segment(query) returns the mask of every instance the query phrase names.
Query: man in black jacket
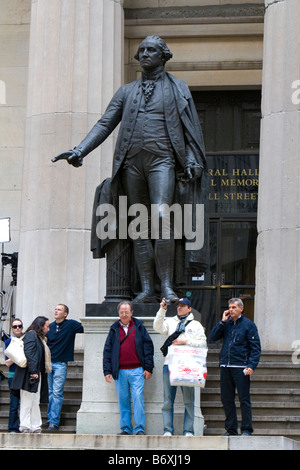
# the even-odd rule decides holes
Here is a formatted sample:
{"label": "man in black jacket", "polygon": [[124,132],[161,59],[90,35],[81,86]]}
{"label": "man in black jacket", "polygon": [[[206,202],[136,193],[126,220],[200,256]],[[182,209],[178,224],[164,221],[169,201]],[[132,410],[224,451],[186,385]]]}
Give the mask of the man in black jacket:
{"label": "man in black jacket", "polygon": [[[122,301],[118,306],[118,312],[120,320],[116,321],[111,327],[105,343],[103,354],[103,370],[106,382],[110,383],[114,377],[119,402],[121,435],[131,434],[134,432],[139,435],[145,434],[145,421],[144,398],[143,390],[144,386],[144,379],[148,380],[151,378],[154,365],[153,359],[154,349],[152,341],[145,327],[141,321],[133,317],[133,311],[132,304],[127,301]],[[134,430],[131,422],[131,394],[132,396],[135,425]]]}
{"label": "man in black jacket", "polygon": [[235,403],[235,388],[237,390],[241,407],[242,422],[241,423],[241,431],[242,435],[251,435],[253,431],[252,424],[252,416],[250,396],[250,376],[257,366],[260,358],[261,350],[260,341],[256,325],[250,320],[243,316],[244,306],[242,300],[238,298],[233,298],[228,301],[229,309],[223,312],[222,320],[214,327],[210,334],[210,341],[216,341],[223,338],[223,346],[220,355],[220,376],[221,398],[226,418],[225,423],[226,435],[238,435],[237,427],[238,427]]}

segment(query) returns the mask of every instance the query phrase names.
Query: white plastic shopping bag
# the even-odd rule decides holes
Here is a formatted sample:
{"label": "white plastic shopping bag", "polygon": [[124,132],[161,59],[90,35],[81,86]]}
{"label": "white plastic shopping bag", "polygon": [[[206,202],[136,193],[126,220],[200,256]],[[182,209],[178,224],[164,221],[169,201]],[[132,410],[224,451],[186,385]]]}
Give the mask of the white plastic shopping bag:
{"label": "white plastic shopping bag", "polygon": [[206,361],[207,353],[207,348],[201,348],[184,345],[171,345],[168,350],[169,360],[169,373],[171,385],[178,386],[191,386],[204,388],[206,383],[207,371]]}

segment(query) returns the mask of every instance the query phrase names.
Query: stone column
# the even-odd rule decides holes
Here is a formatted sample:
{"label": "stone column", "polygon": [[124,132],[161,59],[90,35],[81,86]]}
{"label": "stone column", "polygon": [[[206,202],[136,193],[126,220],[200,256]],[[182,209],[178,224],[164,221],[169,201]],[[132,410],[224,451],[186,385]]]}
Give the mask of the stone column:
{"label": "stone column", "polygon": [[300,338],[300,230],[299,226],[300,216],[299,164],[300,160],[300,108],[299,104],[300,74],[300,0],[266,0],[263,67],[262,114],[259,189],[257,262],[256,281],[255,320],[259,329],[263,348],[267,350],[284,350],[291,349],[293,341]]}
{"label": "stone column", "polygon": [[[119,317],[84,317],[82,321],[85,333],[84,365],[83,380],[83,393],[81,406],[77,414],[77,421],[76,430],[77,434],[116,434],[120,432],[120,417],[117,396],[114,382],[107,384],[104,378],[102,365],[103,357],[103,349],[111,324],[116,321]],[[146,435],[163,435],[163,428],[161,410],[163,403],[163,392],[162,373],[164,358],[160,350],[161,346],[166,338],[153,330],[153,317],[139,317],[144,323],[152,339],[154,346],[154,371],[151,379],[146,381],[144,388],[146,420]],[[184,407],[180,387],[178,387],[174,410],[174,422],[175,434],[182,435],[183,431],[183,423]],[[194,429],[195,435],[199,436],[203,435],[204,420],[200,406],[200,389],[195,387],[195,408]]]}
{"label": "stone column", "polygon": [[101,267],[102,277],[100,275],[99,260],[93,260],[90,250],[90,233],[93,199],[96,186],[111,174],[111,165],[114,145],[113,135],[87,158],[81,168],[73,168],[64,161],[51,163],[52,157],[79,144],[81,140],[101,116],[113,94],[122,83],[123,67],[123,14],[122,1],[110,0],[32,0],[26,137],[23,176],[22,208],[20,238],[17,307],[18,316],[22,316],[26,326],[39,314],[50,315],[58,302],[69,304],[72,318],[81,317],[84,313],[85,303],[102,301],[105,293],[105,266]]}

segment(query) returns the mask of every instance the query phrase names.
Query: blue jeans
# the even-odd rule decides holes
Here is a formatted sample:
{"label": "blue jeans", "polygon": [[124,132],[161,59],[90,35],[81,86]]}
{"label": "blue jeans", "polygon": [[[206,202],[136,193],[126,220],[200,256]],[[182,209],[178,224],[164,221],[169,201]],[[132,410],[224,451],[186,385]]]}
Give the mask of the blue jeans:
{"label": "blue jeans", "polygon": [[65,382],[67,374],[67,363],[58,362],[56,363],[52,363],[52,372],[48,374],[48,381],[49,401],[47,413],[48,423],[59,427],[61,409],[63,401],[63,394]]}
{"label": "blue jeans", "polygon": [[240,403],[241,415],[242,419],[241,424],[241,432],[253,433],[252,422],[252,416],[250,396],[250,375],[245,376],[242,368],[220,367],[220,374],[221,398],[225,414],[225,428],[228,433],[232,435],[238,435],[238,425],[236,408],[235,403],[235,391],[237,390]]}
{"label": "blue jeans", "polygon": [[[19,432],[19,408],[20,398],[13,395],[10,390],[10,405],[9,414],[8,431],[11,432]],[[11,387],[11,383],[13,379],[13,377],[9,377],[8,380],[9,390]]]}
{"label": "blue jeans", "polygon": [[[143,389],[145,380],[143,376],[143,367],[132,369],[120,369],[118,378],[115,382],[119,405],[120,417],[120,426],[121,430],[131,434],[135,431],[135,433],[145,430],[145,422],[144,399]],[[132,395],[133,410],[135,425],[134,429],[131,422],[131,397]]]}
{"label": "blue jeans", "polygon": [[[164,432],[170,432],[172,435],[174,432],[173,420],[174,412],[174,403],[176,395],[177,390],[177,386],[171,386],[170,382],[168,365],[164,365],[163,370],[164,401],[162,409],[162,416],[163,420]],[[183,428],[183,434],[188,433],[194,434],[194,387],[189,387],[183,386],[181,387],[185,408]]]}

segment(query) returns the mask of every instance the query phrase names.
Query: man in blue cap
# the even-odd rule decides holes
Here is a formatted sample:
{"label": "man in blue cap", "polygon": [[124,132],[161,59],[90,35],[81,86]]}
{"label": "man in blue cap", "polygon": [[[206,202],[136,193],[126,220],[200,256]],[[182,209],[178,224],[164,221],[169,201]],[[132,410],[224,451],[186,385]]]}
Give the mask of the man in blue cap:
{"label": "man in blue cap", "polygon": [[[195,320],[192,311],[191,302],[186,298],[180,298],[177,303],[177,315],[173,317],[166,317],[167,307],[167,303],[163,297],[159,310],[154,320],[153,327],[156,332],[167,336],[167,339],[161,349],[165,358],[163,370],[164,402],[162,409],[162,414],[164,430],[164,435],[168,436],[173,435],[174,431],[173,419],[174,411],[174,403],[178,386],[171,386],[169,377],[168,356],[168,346],[172,344],[175,345],[186,345],[205,348],[207,345],[204,329],[200,322]],[[181,386],[185,408],[183,430],[183,434],[187,436],[194,436],[194,387]]]}

